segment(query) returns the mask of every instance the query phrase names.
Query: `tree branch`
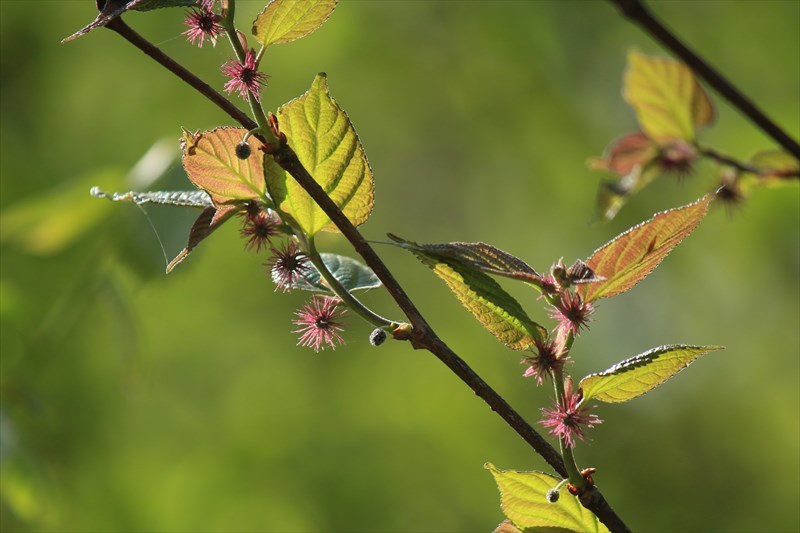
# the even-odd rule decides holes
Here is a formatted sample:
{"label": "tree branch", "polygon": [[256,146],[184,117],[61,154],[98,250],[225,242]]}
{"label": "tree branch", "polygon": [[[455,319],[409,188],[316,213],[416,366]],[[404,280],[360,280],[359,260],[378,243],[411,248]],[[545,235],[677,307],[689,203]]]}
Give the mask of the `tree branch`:
{"label": "tree branch", "polygon": [[[289,145],[282,145],[273,154],[275,161],[297,181],[333,222],[377,276],[413,326],[410,340],[414,349],[425,349],[432,353],[451,370],[497,413],[561,476],[566,476],[563,460],[558,452],[495,391],[437,336],[383,262],[359,232],[302,165]],[[119,18],[105,26],[116,32],[150,57],[188,83],[247,129],[255,129],[256,123],[219,93],[138,34]],[[630,533],[629,529],[596,488],[592,487],[584,493],[580,499],[584,506],[591,511],[613,532]]]}
{"label": "tree branch", "polygon": [[639,26],[676,55],[730,103],[774,140],[795,157],[800,159],[800,145],[762,112],[752,101],[743,94],[729,81],[682,42],[669,30],[656,19],[640,0],[608,0],[618,7],[624,16]]}

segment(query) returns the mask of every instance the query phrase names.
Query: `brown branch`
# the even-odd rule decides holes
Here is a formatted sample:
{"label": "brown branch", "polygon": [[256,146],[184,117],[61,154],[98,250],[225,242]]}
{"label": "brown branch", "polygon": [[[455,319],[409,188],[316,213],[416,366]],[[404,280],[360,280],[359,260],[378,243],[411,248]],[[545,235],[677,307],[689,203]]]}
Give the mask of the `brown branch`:
{"label": "brown branch", "polygon": [[669,30],[656,19],[640,0],[608,0],[618,7],[624,16],[638,25],[664,46],[675,54],[731,104],[758,126],[768,135],[796,158],[800,159],[800,145],[762,112],[759,108],[727,79],[683,43]]}
{"label": "brown branch", "polygon": [[[561,476],[566,476],[563,460],[559,453],[494,390],[437,336],[383,262],[359,232],[302,165],[289,145],[282,145],[273,154],[275,161],[297,181],[333,222],[377,276],[413,326],[413,331],[409,340],[415,349],[425,349],[431,352],[451,370],[499,415]],[[223,96],[138,34],[119,18],[105,26],[119,34],[149,56],[200,92],[246,128],[252,129],[257,126],[252,120]],[[613,532],[629,533],[629,529],[596,488],[592,487],[580,498],[583,505],[592,512]]]}

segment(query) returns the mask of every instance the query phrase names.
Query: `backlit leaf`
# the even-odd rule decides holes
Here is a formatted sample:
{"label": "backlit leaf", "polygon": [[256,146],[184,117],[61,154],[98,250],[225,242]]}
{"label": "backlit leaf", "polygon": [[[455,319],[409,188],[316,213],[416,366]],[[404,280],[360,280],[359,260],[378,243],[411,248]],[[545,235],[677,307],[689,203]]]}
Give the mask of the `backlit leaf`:
{"label": "backlit leaf", "polygon": [[517,528],[528,531],[528,528],[537,528],[530,531],[542,531],[607,532],[608,530],[591,511],[583,507],[576,497],[570,494],[565,488],[560,491],[560,497],[556,503],[549,503],[546,499],[546,492],[555,487],[561,480],[554,476],[542,472],[528,471],[499,470],[490,462],[484,466],[492,473],[500,491],[501,499],[501,507],[504,513]]}
{"label": "backlit leaf", "polygon": [[621,176],[629,175],[637,167],[641,167],[658,156],[658,149],[649,138],[640,132],[628,134],[612,142],[607,149],[603,158],[594,158],[589,160],[589,165],[592,169],[609,171]]}
{"label": "backlit leaf", "polygon": [[194,248],[240,209],[238,206],[223,206],[219,209],[212,207],[205,208],[193,224],[190,230],[187,245],[174,259],[169,262],[166,268],[166,273],[170,273],[175,267],[188,257]]}
{"label": "backlit leaf", "polygon": [[656,214],[651,219],[636,226],[619,235],[596,251],[586,262],[595,274],[606,279],[600,282],[580,286],[580,291],[585,301],[591,301],[616,295],[629,290],[657,267],[670,251],[695,229],[707,212],[714,195],[708,194],[692,204]]}
{"label": "backlit leaf", "polygon": [[97,198],[103,198],[118,202],[131,202],[139,205],[144,204],[152,204],[199,208],[203,209],[214,206],[210,196],[204,191],[199,190],[189,191],[158,191],[142,192],[130,191],[122,193],[115,192],[111,193],[104,192],[97,187],[92,187],[90,194]]}
{"label": "backlit leaf", "polygon": [[656,348],[621,362],[602,372],[589,375],[581,380],[580,387],[583,391],[583,400],[593,399],[611,403],[623,402],[643,394],[656,387],[686,367],[699,357],[715,350],[724,349],[719,346],[696,346],[670,345]]}
{"label": "backlit leaf", "polygon": [[410,249],[417,257],[448,285],[451,291],[467,310],[490,332],[502,343],[508,347],[517,350],[523,350],[533,345],[536,339],[544,339],[547,333],[545,329],[530,319],[517,301],[489,276],[472,267],[428,254],[427,251]]}
{"label": "backlit leaf", "polygon": [[[310,90],[303,95],[282,106],[277,113],[281,131],[286,134],[289,144],[297,154],[298,159],[353,224],[357,226],[366,221],[372,211],[374,200],[372,172],[359,139],[347,115],[330,96],[325,73],[317,74]],[[321,230],[338,231],[330,219],[297,182],[270,158],[266,158],[267,172],[267,183],[270,194],[281,210],[292,217],[307,235],[312,236]]]}
{"label": "backlit leaf", "polygon": [[636,194],[655,179],[658,175],[659,169],[656,160],[652,160],[640,166],[634,166],[630,173],[615,180],[606,180],[600,183],[596,199],[596,212],[595,216],[597,220],[606,221],[613,219],[631,196]]}
{"label": "backlit leaf", "polygon": [[[350,291],[377,288],[381,286],[381,282],[370,268],[356,260],[349,257],[327,253],[321,253],[320,256],[328,269],[344,288]],[[333,294],[316,268],[313,264],[307,263],[311,270],[295,282],[294,287],[301,290],[325,292]],[[279,282],[273,273],[273,281]]]}
{"label": "backlit leaf", "polygon": [[160,8],[173,7],[184,7],[196,5],[195,0],[107,0],[98,14],[95,20],[74,34],[62,40],[62,44],[84,35],[94,29],[105,26],[128,10],[133,9],[139,11],[147,11]]}
{"label": "backlit leaf", "polygon": [[272,0],[257,17],[253,24],[252,31],[258,41],[265,46],[287,43],[308,35],[321,26],[330,16],[337,4],[337,0]]}
{"label": "backlit leaf", "polygon": [[635,110],[642,131],[653,141],[660,145],[664,145],[678,139],[690,142],[694,141],[696,129],[708,124],[714,119],[714,108],[708,95],[695,78],[691,70],[681,62],[666,58],[646,56],[632,49],[628,56],[628,66],[624,80],[624,95],[626,100]]}
{"label": "backlit leaf", "polygon": [[238,203],[248,200],[262,198],[265,192],[265,184],[263,168],[263,158],[258,155],[260,143],[254,136],[248,139],[253,155],[243,161],[236,156],[235,149],[248,130],[237,128],[218,128],[204,133],[192,133],[184,129],[181,144],[183,152],[183,165],[190,180],[200,189],[208,193],[217,207],[227,204]]}

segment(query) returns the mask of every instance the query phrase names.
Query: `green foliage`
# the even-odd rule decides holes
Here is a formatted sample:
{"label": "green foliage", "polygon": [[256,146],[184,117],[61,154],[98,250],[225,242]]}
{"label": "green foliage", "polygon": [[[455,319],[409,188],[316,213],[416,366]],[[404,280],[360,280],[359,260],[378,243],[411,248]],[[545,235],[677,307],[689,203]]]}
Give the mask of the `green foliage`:
{"label": "green foliage", "polygon": [[580,290],[585,301],[590,301],[610,297],[627,291],[652,272],[669,253],[676,246],[695,229],[707,212],[710,203],[714,197],[711,193],[687,206],[658,213],[649,220],[638,225],[621,234],[597,250],[586,262],[596,275],[606,278],[599,282],[583,285]]}
{"label": "green foliage", "polygon": [[183,155],[182,161],[189,179],[200,189],[208,193],[217,207],[227,204],[240,203],[249,200],[263,198],[265,194],[265,183],[263,165],[263,158],[258,156],[259,141],[252,136],[248,140],[254,155],[242,161],[235,155],[235,149],[248,131],[241,128],[217,128],[203,133],[192,133],[184,129],[181,144]]}
{"label": "green foliage", "polygon": [[530,528],[538,528],[534,531],[550,531],[556,527],[556,531],[589,532],[607,532],[608,530],[592,513],[583,507],[576,497],[570,494],[566,489],[562,489],[558,502],[549,503],[546,498],[547,491],[555,487],[562,480],[547,473],[532,471],[526,472],[510,470],[500,470],[490,463],[484,465],[493,475],[501,494],[501,506],[505,515],[512,521],[515,526],[526,531]]}
{"label": "green foliage", "polygon": [[[329,94],[327,76],[321,72],[315,78],[309,91],[279,108],[277,114],[281,130],[303,165],[354,225],[358,226],[368,219],[374,205],[373,175],[360,141],[347,115]],[[269,157],[266,162],[267,185],[271,196],[281,211],[290,215],[306,235],[312,236],[321,231],[337,231],[333,223],[302,187]]]}
{"label": "green foliage", "polygon": [[[349,291],[361,290],[377,288],[381,286],[381,282],[370,268],[358,261],[349,257],[330,253],[320,253],[322,260],[332,275]],[[333,294],[314,265],[309,264],[311,270],[295,283],[295,288],[310,291],[319,291]]]}
{"label": "green foliage", "polygon": [[636,111],[640,126],[649,139],[662,147],[676,140],[694,141],[696,129],[710,124],[714,117],[714,109],[708,95],[695,78],[691,70],[681,62],[671,59],[647,56],[633,49],[628,55],[628,68],[624,81],[624,95],[626,100]]}
{"label": "green foliage", "polygon": [[583,394],[583,401],[591,399],[612,403],[624,402],[641,395],[663,383],[701,356],[711,351],[724,349],[718,346],[701,346],[670,345],[656,348],[621,362],[604,371],[584,377],[579,384]]}
{"label": "green foliage", "polygon": [[337,0],[272,0],[256,18],[252,27],[252,31],[258,41],[265,47],[275,44],[287,43],[303,37],[311,33],[322,25],[331,15],[337,4]]}

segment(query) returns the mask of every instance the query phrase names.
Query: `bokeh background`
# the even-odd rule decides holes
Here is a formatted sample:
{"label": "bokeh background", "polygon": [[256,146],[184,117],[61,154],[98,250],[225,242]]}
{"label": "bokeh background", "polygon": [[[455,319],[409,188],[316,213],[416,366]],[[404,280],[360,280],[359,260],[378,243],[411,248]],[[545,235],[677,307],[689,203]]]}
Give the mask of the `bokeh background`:
{"label": "bokeh background", "polygon": [[[194,212],[114,204],[88,197],[90,185],[112,190],[189,188],[176,157],[179,128],[202,129],[231,124],[230,119],[110,31],[99,30],[63,46],[59,41],[95,17],[90,0],[2,0],[1,258],[0,517],[3,531],[489,531],[502,520],[497,490],[483,462],[514,469],[548,469],[538,456],[434,357],[394,341],[373,349],[367,325],[352,319],[345,348],[318,353],[296,346],[290,319],[306,295],[275,293],[259,257],[245,252],[232,222],[202,244],[188,261],[167,277],[154,225],[170,255],[181,249]],[[613,236],[657,211],[691,202],[713,186],[716,169],[703,163],[688,181],[660,180],[641,193],[609,224],[590,224],[599,176],[584,163],[636,123],[619,93],[627,49],[658,53],[662,50],[605,2],[342,2],[326,26],[303,40],[269,50],[264,65],[271,78],[263,99],[270,110],[305,91],[318,71],[327,71],[333,95],[352,117],[376,176],[376,208],[363,233],[380,241],[388,231],[419,241],[488,241],[545,270],[554,260],[584,258]],[[623,518],[637,531],[797,531],[800,526],[800,285],[800,199],[794,187],[760,191],[731,216],[717,206],[692,236],[634,291],[601,304],[591,329],[575,344],[573,373],[579,377],[661,344],[676,343],[727,345],[655,391],[629,404],[596,408],[605,421],[576,452],[581,465],[600,468],[595,480]],[[651,2],[654,12],[733,81],[796,139],[800,136],[800,2],[742,1]],[[434,275],[401,250],[381,246],[380,253],[441,336],[532,422],[552,392],[521,378],[520,355],[503,348],[468,315]],[[127,15],[129,24],[220,89],[224,82],[218,66],[229,56],[225,43],[199,50],[184,42],[181,9]],[[701,139],[741,159],[775,144],[714,95],[719,120]],[[551,324],[533,292],[505,283],[538,321]],[[400,318],[388,297],[379,289],[364,297],[379,313]],[[238,1],[239,25],[246,30],[264,2]],[[323,250],[351,254],[341,236],[324,237]]]}

